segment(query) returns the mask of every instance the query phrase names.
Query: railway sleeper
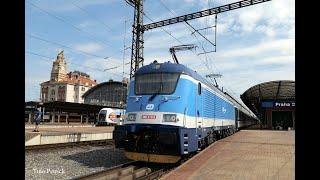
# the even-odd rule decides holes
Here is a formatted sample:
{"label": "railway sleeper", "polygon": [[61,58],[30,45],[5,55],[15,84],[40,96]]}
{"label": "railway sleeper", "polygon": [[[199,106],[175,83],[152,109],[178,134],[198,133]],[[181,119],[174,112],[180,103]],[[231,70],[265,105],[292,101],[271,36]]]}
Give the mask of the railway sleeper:
{"label": "railway sleeper", "polygon": [[138,170],[134,171],[133,176],[135,179],[138,178],[143,177],[149,174],[150,172],[151,174],[151,169],[149,168],[143,167],[145,168],[136,169]]}
{"label": "railway sleeper", "polygon": [[134,166],[129,166],[124,168],[123,168],[119,170],[115,170],[112,172],[110,172],[101,177],[97,178],[93,178],[96,180],[104,179],[117,180],[131,180],[139,178],[142,178],[146,176],[151,173],[151,169],[146,167],[136,169],[138,168]]}
{"label": "railway sleeper", "polygon": [[163,169],[159,169],[161,170],[155,171],[150,173],[145,176],[135,179],[137,180],[151,180],[158,179],[162,176],[163,172],[164,174]]}
{"label": "railway sleeper", "polygon": [[122,176],[129,175],[127,174],[132,174],[134,171],[135,167],[134,166],[130,166],[125,168],[124,168],[119,171],[119,175]]}
{"label": "railway sleeper", "polygon": [[102,179],[100,180],[105,179],[111,179],[109,180],[118,179],[120,177],[124,177],[128,175],[133,173],[135,167],[133,166],[129,166],[121,169],[116,169],[111,171],[103,176],[104,177],[98,178],[94,178],[95,180]]}
{"label": "railway sleeper", "polygon": [[122,180],[133,180],[141,178],[144,179],[151,173],[151,169],[146,167],[144,167],[133,171],[131,174],[129,171],[129,174],[125,174],[118,177],[117,179]]}
{"label": "railway sleeper", "polygon": [[117,180],[133,180],[134,179],[133,174],[127,174],[129,175],[124,175],[119,177]]}

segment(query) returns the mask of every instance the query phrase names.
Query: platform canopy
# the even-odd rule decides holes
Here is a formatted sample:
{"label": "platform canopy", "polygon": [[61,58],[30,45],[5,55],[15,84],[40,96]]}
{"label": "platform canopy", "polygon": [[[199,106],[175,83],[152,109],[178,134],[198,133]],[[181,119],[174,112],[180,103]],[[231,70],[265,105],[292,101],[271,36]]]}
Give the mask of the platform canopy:
{"label": "platform canopy", "polygon": [[251,111],[257,115],[261,114],[259,112],[261,104],[261,102],[266,101],[295,101],[295,81],[287,80],[282,80],[278,81],[271,81],[258,84],[250,88],[243,93],[240,97],[245,104],[249,107]]}

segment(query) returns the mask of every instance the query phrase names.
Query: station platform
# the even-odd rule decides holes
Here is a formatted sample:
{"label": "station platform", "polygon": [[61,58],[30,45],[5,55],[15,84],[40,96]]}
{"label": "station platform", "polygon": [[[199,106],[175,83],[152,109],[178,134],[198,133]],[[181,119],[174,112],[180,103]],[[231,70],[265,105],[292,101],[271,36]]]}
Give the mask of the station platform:
{"label": "station platform", "polygon": [[112,135],[113,133],[114,127],[110,126],[105,127],[81,126],[66,126],[48,127],[39,125],[39,132],[32,132],[34,128],[25,127],[25,146],[41,145],[48,144],[64,143],[75,142],[85,141],[104,140],[112,139]]}
{"label": "station platform", "polygon": [[252,180],[261,179],[295,179],[295,131],[283,131],[261,130],[242,130],[235,134],[214,143],[204,150],[177,168],[161,178],[162,180],[181,179],[199,180],[200,179],[248,179]]}
{"label": "station platform", "polygon": [[[39,127],[44,128],[59,128],[68,127],[66,128],[71,127],[94,127],[94,125],[93,124],[89,124],[73,123],[68,123],[70,124],[64,123],[44,123],[43,125],[43,123],[39,125]],[[33,130],[35,128],[35,124],[31,124],[27,123],[25,125],[25,129],[31,129]]]}

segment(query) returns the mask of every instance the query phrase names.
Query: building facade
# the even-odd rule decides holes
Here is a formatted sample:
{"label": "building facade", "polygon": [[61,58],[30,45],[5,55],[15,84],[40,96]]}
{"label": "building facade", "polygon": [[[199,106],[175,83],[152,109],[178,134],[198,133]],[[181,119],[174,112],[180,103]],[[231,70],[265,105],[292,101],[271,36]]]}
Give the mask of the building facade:
{"label": "building facade", "polygon": [[128,81],[124,80],[122,82],[109,80],[111,81],[101,83],[92,88],[83,95],[85,105],[86,104],[98,105],[105,106],[122,108],[126,106],[127,92],[127,82]]}
{"label": "building facade", "polygon": [[40,93],[40,98],[42,102],[59,101],[65,102],[84,103],[84,99],[81,97],[84,93],[97,84],[95,80],[91,80],[89,75],[85,73],[79,71],[75,71],[67,73],[67,65],[64,57],[63,50],[58,54],[57,59],[53,63],[52,67],[50,80],[40,84],[41,88]]}

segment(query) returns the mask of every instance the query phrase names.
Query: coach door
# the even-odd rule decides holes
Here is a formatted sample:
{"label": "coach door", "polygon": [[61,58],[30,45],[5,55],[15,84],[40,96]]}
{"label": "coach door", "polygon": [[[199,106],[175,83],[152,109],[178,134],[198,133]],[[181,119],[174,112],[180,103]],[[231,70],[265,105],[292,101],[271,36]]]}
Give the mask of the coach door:
{"label": "coach door", "polygon": [[239,110],[235,107],[234,106],[235,110],[235,128],[237,131],[239,124],[238,126],[239,120]]}
{"label": "coach door", "polygon": [[202,108],[203,108],[202,103],[203,105],[202,100],[202,90],[201,83],[198,83],[198,85],[196,97],[195,109],[196,115],[196,127],[202,129],[203,123],[203,116],[202,111],[203,113]]}

